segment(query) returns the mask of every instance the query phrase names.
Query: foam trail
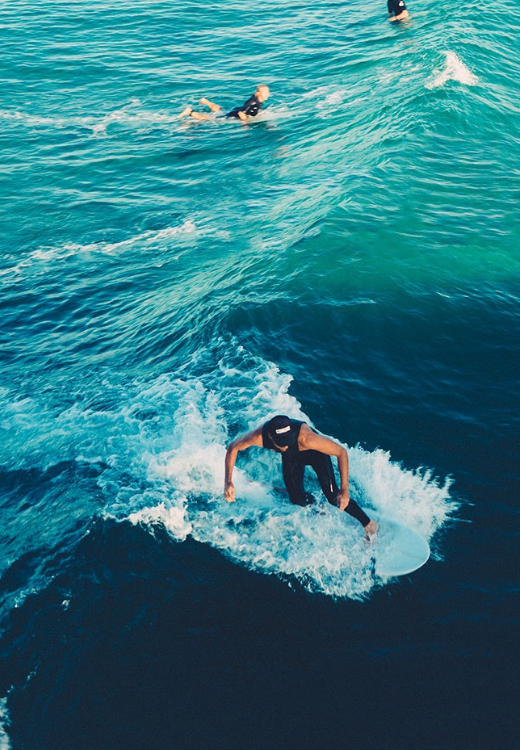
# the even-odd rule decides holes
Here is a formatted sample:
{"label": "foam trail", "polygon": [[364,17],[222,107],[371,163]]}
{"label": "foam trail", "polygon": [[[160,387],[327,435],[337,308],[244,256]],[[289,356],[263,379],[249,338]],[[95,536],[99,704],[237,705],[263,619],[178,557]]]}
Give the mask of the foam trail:
{"label": "foam trail", "polygon": [[472,73],[460,59],[455,52],[449,51],[445,51],[445,67],[442,71],[438,73],[434,80],[427,83],[426,88],[433,89],[442,86],[449,80],[456,81],[464,85],[473,86],[478,84],[479,80],[477,76]]}
{"label": "foam trail", "polygon": [[79,245],[71,243],[64,246],[65,251],[69,250],[74,252],[81,251],[88,251],[101,252],[109,254],[116,252],[121,252],[138,245],[154,245],[177,235],[194,233],[197,229],[192,221],[188,220],[180,226],[169,227],[159,230],[151,230],[140,234],[134,237],[115,243],[100,242],[87,245]]}
{"label": "foam trail", "polygon": [[10,740],[6,731],[6,728],[9,724],[9,717],[7,711],[6,702],[6,698],[0,699],[0,750],[11,750]]}
{"label": "foam trail", "polygon": [[112,124],[117,123],[122,125],[137,126],[137,127],[150,124],[155,125],[163,125],[178,124],[179,118],[177,114],[173,115],[165,114],[158,112],[143,110],[134,114],[129,114],[126,108],[122,108],[106,115],[98,122],[90,124],[94,136],[106,135],[107,128]]}
{"label": "foam trail", "polygon": [[[171,446],[137,446],[150,491],[122,492],[107,510],[107,515],[148,526],[152,532],[157,525],[165,528],[178,542],[190,537],[219,549],[229,558],[253,570],[297,581],[308,590],[337,598],[363,599],[381,582],[375,581],[370,568],[370,548],[365,542],[361,527],[346,514],[340,514],[323,499],[309,509],[292,506],[272,489],[272,485],[283,486],[279,458],[267,452],[253,450],[241,456],[234,475],[237,503],[229,504],[223,501],[224,458],[227,439],[226,414],[244,414],[247,428],[276,413],[287,413],[293,417],[306,418],[298,402],[288,394],[290,379],[271,364],[259,361],[255,373],[222,366],[205,382],[191,380],[173,382],[167,378],[156,382],[145,396],[148,406],[166,399],[177,407],[171,418]],[[449,494],[450,481],[440,483],[429,470],[406,471],[384,451],[369,452],[357,447],[349,450],[351,461],[352,496],[360,502],[405,523],[429,540],[457,507]],[[310,473],[306,481],[317,498],[321,498],[320,489]]]}
{"label": "foam trail", "polygon": [[178,114],[169,114],[153,110],[139,109],[141,103],[139,99],[134,98],[126,105],[100,117],[90,116],[62,116],[54,117],[33,115],[27,112],[15,110],[0,110],[0,120],[5,120],[22,125],[29,128],[84,128],[92,131],[94,137],[107,135],[107,128],[113,124],[132,127],[155,126],[168,126],[179,122]]}
{"label": "foam trail", "polygon": [[[345,513],[340,513],[323,499],[317,481],[310,472],[305,483],[319,501],[308,509],[293,506],[272,487],[283,486],[279,456],[255,448],[240,455],[234,478],[237,502],[230,504],[223,500],[224,458],[229,439],[279,412],[308,421],[298,401],[289,393],[292,378],[261,358],[251,355],[233,341],[225,342],[226,358],[218,361],[208,349],[199,354],[200,361],[188,363],[186,372],[161,376],[153,381],[110,385],[104,378],[97,393],[90,382],[87,397],[59,412],[36,399],[12,400],[6,390],[1,393],[0,419],[5,423],[9,437],[0,448],[4,465],[17,466],[22,455],[24,468],[52,466],[59,459],[98,466],[97,483],[105,498],[104,517],[145,526],[152,534],[160,526],[175,540],[181,543],[189,537],[218,549],[228,558],[255,571],[297,582],[308,590],[336,598],[363,599],[384,582],[375,579],[370,564],[370,551],[360,525]],[[443,525],[457,506],[449,495],[449,481],[441,483],[427,470],[405,470],[382,450],[372,452],[350,447],[352,496],[359,502],[407,524],[430,541],[436,530]],[[38,545],[52,547],[58,540],[39,536]],[[48,523],[49,534],[66,534],[67,530]],[[20,537],[21,551],[28,548],[13,526],[13,541]],[[207,374],[196,378],[191,375],[194,366]],[[37,576],[26,585],[43,585]],[[222,350],[222,342],[215,342],[216,351]]]}
{"label": "foam trail", "polygon": [[[267,485],[269,480],[279,483],[277,459],[268,455],[262,458],[271,464],[259,468],[256,463],[262,454],[256,454],[246,466],[236,470],[235,484],[238,501],[231,506],[222,501],[224,445],[209,445],[192,454],[182,446],[150,469],[168,477],[173,486],[179,488],[170,501],[163,501],[152,510],[145,509],[129,517],[131,521],[163,525],[177,540],[189,535],[199,541],[218,548],[229,558],[253,570],[298,580],[308,590],[339,598],[362,599],[377,584],[370,569],[370,548],[364,541],[361,527],[346,514],[340,514],[323,499],[315,506],[305,509],[289,505],[285,497],[278,497]],[[437,529],[441,527],[453,509],[449,496],[449,481],[441,486],[428,471],[407,471],[391,460],[390,455],[382,451],[372,453],[356,448],[349,451],[351,458],[352,494],[357,500],[405,523],[429,540]],[[306,482],[318,499],[320,493],[315,481],[309,474]],[[258,481],[248,481],[248,474],[255,471],[263,478]],[[204,502],[195,503],[189,498],[197,495],[206,497]]]}
{"label": "foam trail", "polygon": [[[0,276],[19,278],[27,269],[42,266],[42,272],[46,268],[45,264],[67,259],[72,256],[89,253],[109,255],[117,255],[138,247],[145,249],[159,245],[165,249],[170,249],[169,239],[178,238],[184,235],[198,235],[198,229],[193,221],[188,219],[181,225],[168,227],[158,230],[150,230],[121,241],[112,243],[104,241],[85,244],[80,244],[71,242],[55,247],[41,247],[31,252],[28,257],[12,266],[0,270]],[[220,236],[225,234],[221,231]]]}

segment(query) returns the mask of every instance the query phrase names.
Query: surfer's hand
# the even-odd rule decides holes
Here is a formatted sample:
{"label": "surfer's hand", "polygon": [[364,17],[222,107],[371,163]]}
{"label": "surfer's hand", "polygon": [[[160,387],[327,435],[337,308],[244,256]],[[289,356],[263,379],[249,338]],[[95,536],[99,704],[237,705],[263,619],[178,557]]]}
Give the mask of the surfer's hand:
{"label": "surfer's hand", "polygon": [[236,500],[235,495],[235,491],[234,484],[231,482],[226,482],[225,485],[224,497],[226,501],[230,502],[234,502]]}
{"label": "surfer's hand", "polygon": [[350,500],[348,488],[344,490],[340,490],[337,496],[337,505],[340,511],[344,511],[347,507]]}
{"label": "surfer's hand", "polygon": [[365,535],[365,539],[368,541],[372,541],[374,540],[379,528],[378,524],[373,519],[364,527]]}

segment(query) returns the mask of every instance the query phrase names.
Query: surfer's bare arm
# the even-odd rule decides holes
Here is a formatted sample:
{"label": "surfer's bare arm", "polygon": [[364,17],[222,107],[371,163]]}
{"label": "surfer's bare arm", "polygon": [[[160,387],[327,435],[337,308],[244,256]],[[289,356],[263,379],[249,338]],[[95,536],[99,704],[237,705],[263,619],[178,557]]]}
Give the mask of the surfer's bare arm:
{"label": "surfer's bare arm", "polygon": [[337,498],[338,502],[338,506],[341,511],[345,510],[350,502],[349,487],[349,463],[347,450],[344,447],[328,437],[318,434],[310,428],[306,424],[302,424],[300,432],[300,445],[301,449],[316,450],[327,455],[333,456],[337,458],[338,466],[340,477],[340,491]]}
{"label": "surfer's bare arm", "polygon": [[239,119],[243,122],[247,122],[248,118],[246,114],[242,111],[237,112]]}
{"label": "surfer's bare arm", "polygon": [[235,490],[232,478],[238,452],[253,446],[262,447],[263,443],[262,436],[262,426],[250,432],[238,437],[230,443],[226,451],[225,464],[225,477],[224,496],[227,502],[235,502]]}
{"label": "surfer's bare arm", "polygon": [[337,497],[338,507],[341,511],[345,510],[351,515],[362,523],[365,533],[365,537],[368,541],[377,533],[378,525],[375,521],[369,519],[365,513],[349,495],[349,463],[347,450],[335,441],[325,436],[317,434],[303,423],[300,432],[299,445],[300,449],[312,449],[337,458],[340,477],[340,490]]}

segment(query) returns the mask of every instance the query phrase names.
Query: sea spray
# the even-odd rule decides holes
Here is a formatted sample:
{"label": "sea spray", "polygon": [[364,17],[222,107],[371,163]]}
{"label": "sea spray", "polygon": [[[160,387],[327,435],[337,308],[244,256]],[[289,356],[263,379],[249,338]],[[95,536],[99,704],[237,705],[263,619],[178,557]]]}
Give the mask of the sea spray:
{"label": "sea spray", "polygon": [[445,83],[451,80],[467,86],[474,86],[478,84],[479,80],[477,76],[471,72],[454,51],[449,51],[444,52],[445,58],[445,67],[439,72],[435,72],[435,78],[426,84],[426,88],[433,89],[445,85]]}

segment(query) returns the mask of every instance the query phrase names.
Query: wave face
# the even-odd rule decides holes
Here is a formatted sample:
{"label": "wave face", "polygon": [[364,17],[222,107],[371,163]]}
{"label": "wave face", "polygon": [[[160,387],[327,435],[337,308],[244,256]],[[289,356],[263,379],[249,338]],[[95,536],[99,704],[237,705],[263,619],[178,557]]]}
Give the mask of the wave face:
{"label": "wave face", "polygon": [[[195,2],[20,2],[1,10],[0,313],[0,750],[31,750],[213,747],[224,750],[363,743],[363,747],[459,748],[461,725],[475,748],[514,747],[511,689],[516,672],[509,648],[518,626],[516,571],[519,320],[520,76],[517,3],[498,0],[486,16],[477,2],[454,0],[448,11],[432,0],[410,0],[411,23],[389,25],[383,3],[312,3]],[[279,457],[257,448],[241,453],[235,472],[237,503],[228,505],[222,498],[225,450],[229,441],[278,412],[302,419],[349,448],[351,495],[361,504],[405,523],[429,541],[433,559],[413,576],[389,580],[376,577],[360,525],[325,502],[310,472],[305,482],[318,501],[309,509],[291,506],[284,491]],[[178,118],[187,105],[199,108],[203,96],[228,108],[241,104],[262,81],[272,89],[266,108],[253,125],[218,118],[204,123]],[[438,722],[441,705],[458,705]]]}

